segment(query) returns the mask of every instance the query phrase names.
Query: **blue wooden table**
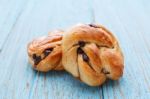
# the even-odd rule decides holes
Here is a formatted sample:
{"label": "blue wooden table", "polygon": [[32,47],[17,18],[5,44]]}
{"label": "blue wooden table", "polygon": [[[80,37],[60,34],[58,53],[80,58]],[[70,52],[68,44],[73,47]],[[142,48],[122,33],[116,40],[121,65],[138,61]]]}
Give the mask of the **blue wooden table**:
{"label": "blue wooden table", "polygon": [[[100,99],[146,99],[150,98],[150,0],[0,0],[0,67],[0,99]],[[80,82],[74,78],[66,72],[62,71],[59,72],[53,71],[46,73],[42,73],[34,71],[28,61],[26,50],[27,43],[32,40],[32,39],[43,35],[47,35],[49,31],[57,29],[65,29],[77,23],[99,23],[105,26],[115,34],[118,39],[124,54],[125,58],[125,64],[124,75],[120,80],[116,81],[112,81],[108,80],[104,85],[97,87],[90,87]]]}

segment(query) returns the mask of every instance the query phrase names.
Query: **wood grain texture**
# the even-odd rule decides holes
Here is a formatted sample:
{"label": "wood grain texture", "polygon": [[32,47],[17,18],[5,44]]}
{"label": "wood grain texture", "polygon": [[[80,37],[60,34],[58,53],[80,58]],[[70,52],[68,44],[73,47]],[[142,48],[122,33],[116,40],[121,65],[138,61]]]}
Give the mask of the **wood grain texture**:
{"label": "wood grain texture", "polygon": [[5,42],[8,36],[12,30],[16,23],[16,22],[26,6],[26,5],[28,1],[29,0],[0,0],[0,32],[1,36],[0,45],[0,50],[2,50],[3,45]]}
{"label": "wood grain texture", "polygon": [[[149,43],[150,39],[149,38],[150,34],[149,25],[150,19],[149,21],[150,16],[148,16],[148,12],[144,10],[144,6],[143,6],[139,3],[143,1],[131,0],[127,0],[123,2],[119,0],[116,0],[116,2],[112,1],[114,0],[103,1],[99,1],[95,0],[95,11],[96,21],[101,22],[111,30],[116,35],[120,42],[119,42],[123,50],[125,59],[125,68],[123,77],[120,80],[116,81],[109,81],[105,84],[103,86],[103,90],[104,98],[109,99],[135,99],[140,98],[145,99],[149,97],[150,95],[150,86],[149,88],[150,83],[149,76],[150,78],[149,73],[150,66],[147,64],[150,64]],[[101,3],[102,7],[97,5]],[[99,8],[100,11],[98,11]]]}
{"label": "wood grain texture", "polygon": [[79,1],[81,0],[64,0],[63,2],[60,0],[51,1],[47,0],[43,1],[39,0],[29,0],[25,8],[18,18],[15,22],[15,26],[13,28],[9,33],[9,35],[6,40],[0,54],[0,59],[3,60],[0,64],[0,73],[1,77],[0,84],[1,87],[0,92],[0,99],[37,99],[75,99],[79,98],[80,99],[85,98],[89,99],[93,98],[97,99],[102,98],[102,92],[100,87],[89,87],[86,85],[73,78],[72,76],[65,72],[54,72],[54,71],[47,73],[40,73],[32,70],[31,66],[28,62],[26,50],[27,43],[34,38],[43,35],[47,35],[48,31],[59,28],[63,29],[72,25],[80,22],[85,23],[90,23],[92,15],[89,11],[90,7],[90,3],[85,0]]}
{"label": "wood grain texture", "polygon": [[[0,99],[100,99],[141,99],[148,99],[150,96],[150,28],[150,0],[123,0],[125,1],[117,0],[61,0],[0,0],[0,33],[1,37],[0,42],[0,93]],[[32,39],[43,35],[47,35],[48,32],[55,29],[65,29],[68,27],[78,23],[94,23],[92,22],[102,24],[114,33],[118,39],[124,54],[125,58],[125,68],[123,77],[117,81],[112,81],[108,80],[105,84],[99,87],[90,87],[82,83],[74,78],[66,72],[62,71],[59,72],[53,71],[46,73],[41,73],[33,70],[28,62],[26,50],[27,43],[32,40]]]}

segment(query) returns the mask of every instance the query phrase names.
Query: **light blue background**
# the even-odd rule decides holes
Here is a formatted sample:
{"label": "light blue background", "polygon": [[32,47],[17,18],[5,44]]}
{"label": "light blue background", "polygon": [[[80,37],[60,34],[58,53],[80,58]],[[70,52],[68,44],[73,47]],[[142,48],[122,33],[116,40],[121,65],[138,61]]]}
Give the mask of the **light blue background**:
{"label": "light blue background", "polygon": [[[128,99],[139,99],[137,98],[148,99],[150,96],[150,0],[0,0],[0,67],[0,99]],[[39,73],[33,70],[28,62],[26,50],[27,44],[30,41],[34,38],[44,35],[47,35],[48,32],[55,29],[65,29],[77,23],[99,23],[105,26],[115,34],[119,41],[121,47],[123,51],[125,59],[125,64],[124,75],[120,80],[116,81],[108,81],[103,85],[99,87],[90,87],[80,82],[67,73],[65,72],[58,72],[52,71],[48,73]]]}

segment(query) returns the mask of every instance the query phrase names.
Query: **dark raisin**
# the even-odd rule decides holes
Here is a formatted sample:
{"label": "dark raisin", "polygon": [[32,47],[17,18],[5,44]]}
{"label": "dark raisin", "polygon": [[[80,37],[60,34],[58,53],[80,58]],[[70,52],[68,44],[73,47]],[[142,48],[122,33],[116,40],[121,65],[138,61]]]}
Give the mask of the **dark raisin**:
{"label": "dark raisin", "polygon": [[45,52],[43,52],[45,56],[44,57],[48,56],[51,52],[52,52],[53,48],[49,48],[45,50],[43,51]]}
{"label": "dark raisin", "polygon": [[105,74],[109,74],[111,73],[105,70],[107,69],[103,68],[102,68],[102,72]]}
{"label": "dark raisin", "polygon": [[84,47],[85,46],[85,42],[83,41],[79,41],[78,43],[80,47]]}
{"label": "dark raisin", "polygon": [[79,54],[83,54],[85,52],[79,47],[77,50],[78,55]]}
{"label": "dark raisin", "polygon": [[82,57],[84,61],[88,62],[89,60],[89,58],[83,50],[79,47],[77,50],[78,55],[79,54],[82,54]]}
{"label": "dark raisin", "polygon": [[41,56],[37,56],[36,54],[33,54],[34,65],[37,65],[41,60]]}
{"label": "dark raisin", "polygon": [[82,57],[85,62],[88,62],[89,61],[89,57],[84,53],[83,52]]}
{"label": "dark raisin", "polygon": [[33,59],[37,58],[36,57],[36,54],[33,54]]}
{"label": "dark raisin", "polygon": [[89,24],[90,27],[99,28],[97,25],[93,24]]}

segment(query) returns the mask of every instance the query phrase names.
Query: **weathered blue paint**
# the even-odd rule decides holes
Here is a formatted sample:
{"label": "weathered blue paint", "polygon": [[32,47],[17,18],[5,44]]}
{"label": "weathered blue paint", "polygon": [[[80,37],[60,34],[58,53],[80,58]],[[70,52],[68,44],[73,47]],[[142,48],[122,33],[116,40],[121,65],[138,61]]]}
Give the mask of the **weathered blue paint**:
{"label": "weathered blue paint", "polygon": [[[139,98],[146,99],[150,97],[150,28],[150,0],[123,0],[125,1],[117,0],[95,0],[91,1],[87,0],[42,0],[0,0],[0,43],[0,99],[89,99],[97,99],[101,98],[110,99],[132,99]],[[108,28],[115,34],[119,41],[121,47],[124,53],[125,59],[125,69],[123,77],[117,81],[112,81],[108,80],[105,84],[99,87],[90,87],[84,84],[77,80],[67,73],[63,71],[58,72],[53,71],[46,73],[41,73],[33,70],[28,62],[26,50],[27,43],[37,36],[47,35],[48,32],[55,29],[65,29],[68,27],[78,23],[92,23],[90,22],[100,23]]]}

